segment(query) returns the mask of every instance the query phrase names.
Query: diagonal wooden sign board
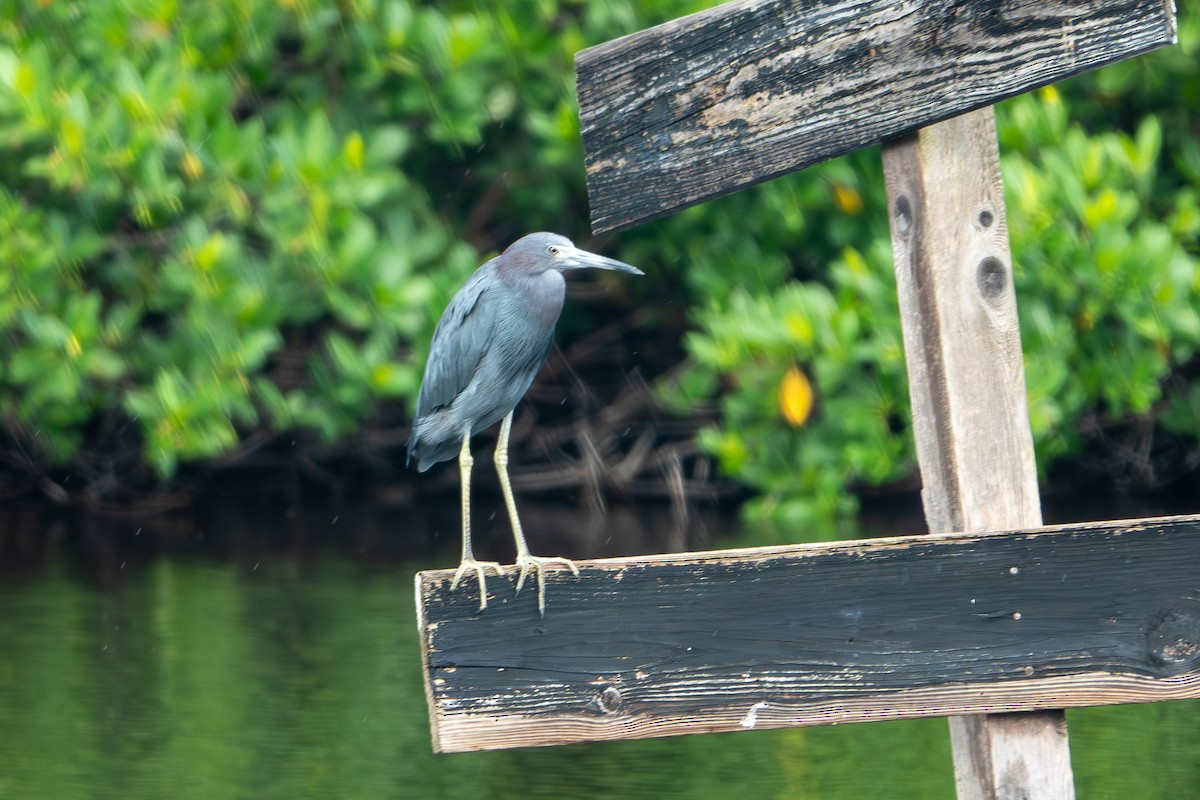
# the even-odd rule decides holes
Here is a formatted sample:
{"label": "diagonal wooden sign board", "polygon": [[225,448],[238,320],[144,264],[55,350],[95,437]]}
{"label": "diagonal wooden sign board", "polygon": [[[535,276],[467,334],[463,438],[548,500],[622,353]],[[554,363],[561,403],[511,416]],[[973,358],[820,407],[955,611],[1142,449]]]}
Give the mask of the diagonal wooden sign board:
{"label": "diagonal wooden sign board", "polygon": [[593,229],[597,232],[626,228],[1042,86],[1176,41],[1173,0],[1078,0],[1050,3],[1040,0],[934,2],[870,0],[817,3],[780,0],[751,0],[729,3],[587,49],[577,55],[579,107]]}
{"label": "diagonal wooden sign board", "polygon": [[1048,527],[1011,533],[933,535],[581,562],[582,578],[556,573],[548,583],[547,614],[539,619],[535,592],[513,595],[513,580],[488,579],[492,597],[482,614],[472,593],[448,588],[454,570],[420,572],[416,583],[435,750],[458,751],[958,714],[1071,707],[1200,697],[1200,516]]}

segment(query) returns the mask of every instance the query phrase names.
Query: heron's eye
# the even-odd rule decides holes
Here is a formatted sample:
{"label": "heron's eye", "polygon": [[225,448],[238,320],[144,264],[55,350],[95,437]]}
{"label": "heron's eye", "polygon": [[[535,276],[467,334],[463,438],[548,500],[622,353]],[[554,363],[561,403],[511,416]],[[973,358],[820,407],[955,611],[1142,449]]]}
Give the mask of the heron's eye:
{"label": "heron's eye", "polygon": [[551,245],[547,247],[549,254],[556,256],[560,253],[560,248],[555,245]]}

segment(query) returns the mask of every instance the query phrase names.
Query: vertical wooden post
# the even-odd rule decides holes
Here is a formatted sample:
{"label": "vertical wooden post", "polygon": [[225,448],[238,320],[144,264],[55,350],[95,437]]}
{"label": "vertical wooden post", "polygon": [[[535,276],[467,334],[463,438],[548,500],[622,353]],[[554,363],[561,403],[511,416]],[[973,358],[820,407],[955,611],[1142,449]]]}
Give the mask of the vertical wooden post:
{"label": "vertical wooden post", "polygon": [[[915,434],[927,522],[931,532],[1008,530],[1042,524],[1027,402],[993,109],[988,107],[929,126],[884,146],[884,164]],[[1061,710],[1034,714],[1005,714],[950,718],[958,798],[1074,798],[1065,719]]]}

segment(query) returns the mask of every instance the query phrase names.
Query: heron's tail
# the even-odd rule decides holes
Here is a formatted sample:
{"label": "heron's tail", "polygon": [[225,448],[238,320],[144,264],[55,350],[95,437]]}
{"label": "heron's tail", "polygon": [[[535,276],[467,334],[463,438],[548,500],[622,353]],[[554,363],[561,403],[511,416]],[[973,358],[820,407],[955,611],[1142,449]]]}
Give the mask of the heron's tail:
{"label": "heron's tail", "polygon": [[415,458],[418,472],[425,472],[435,464],[455,458],[458,454],[462,444],[461,434],[438,429],[446,427],[432,424],[437,417],[432,415],[417,420],[414,424],[412,434],[407,445],[406,468]]}

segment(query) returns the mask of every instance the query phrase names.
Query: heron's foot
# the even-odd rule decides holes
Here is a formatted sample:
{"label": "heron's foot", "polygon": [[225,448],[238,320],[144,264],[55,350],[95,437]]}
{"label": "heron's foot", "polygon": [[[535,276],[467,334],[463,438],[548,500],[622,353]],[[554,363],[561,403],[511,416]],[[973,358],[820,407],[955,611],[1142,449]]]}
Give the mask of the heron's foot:
{"label": "heron's foot", "polygon": [[536,573],[538,593],[538,607],[540,616],[544,616],[545,606],[545,568],[550,565],[558,565],[568,568],[578,578],[579,570],[572,560],[561,557],[537,557],[527,553],[517,557],[516,566],[520,568],[520,572],[516,587],[516,593],[519,593],[530,571]]}
{"label": "heron's foot", "polygon": [[487,593],[485,579],[485,571],[489,568],[494,569],[498,575],[503,576],[504,572],[503,567],[497,562],[479,561],[473,558],[463,559],[460,564],[451,583],[451,590],[456,589],[458,584],[466,572],[473,571],[477,576],[480,594],[480,605],[479,610],[483,611],[487,606]]}

